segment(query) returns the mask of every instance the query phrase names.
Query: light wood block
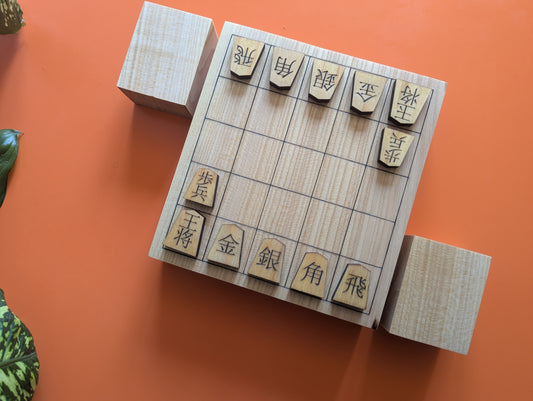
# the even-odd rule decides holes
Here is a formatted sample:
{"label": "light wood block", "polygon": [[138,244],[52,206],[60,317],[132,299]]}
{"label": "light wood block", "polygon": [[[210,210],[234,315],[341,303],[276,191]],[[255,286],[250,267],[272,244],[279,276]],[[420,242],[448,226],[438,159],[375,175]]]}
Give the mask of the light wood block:
{"label": "light wood block", "polygon": [[388,128],[384,128],[382,136],[379,158],[379,162],[388,167],[397,167],[401,166],[414,138],[412,135],[396,130]]}
{"label": "light wood block", "polygon": [[201,240],[205,218],[195,210],[183,208],[177,218],[163,243],[166,248],[173,250],[188,256],[197,257],[199,246]]}
{"label": "light wood block", "polygon": [[322,298],[324,297],[327,269],[327,259],[319,253],[306,253],[303,258],[297,273],[292,282],[291,289],[311,295],[315,297]]}
{"label": "light wood block", "polygon": [[265,238],[262,242],[253,261],[252,262],[248,271],[248,275],[260,278],[267,281],[279,284],[280,282],[285,253],[285,245],[276,239],[272,238]]}
{"label": "light wood block", "polygon": [[120,75],[117,86],[136,104],[191,118],[194,113],[217,42],[217,36],[211,19],[149,2],[144,2]]}
{"label": "light wood block", "polygon": [[192,179],[185,195],[186,200],[210,207],[213,207],[215,199],[218,182],[218,174],[211,170],[206,168],[199,168]]}
{"label": "light wood block", "polygon": [[264,43],[242,37],[235,37],[234,40],[232,52],[231,73],[240,78],[250,78],[252,75],[260,58],[264,48]]}
{"label": "light wood block", "polygon": [[341,79],[345,69],[345,67],[338,64],[323,60],[315,59],[313,62],[313,66],[309,94],[314,100],[321,102],[329,102],[333,95]]}
{"label": "light wood block", "polygon": [[274,47],[270,74],[270,83],[280,89],[289,89],[292,85],[304,58],[304,54],[299,52],[289,50],[278,47]]}
{"label": "light wood block", "polygon": [[337,285],[335,293],[333,297],[333,301],[360,310],[365,310],[367,306],[368,292],[370,281],[371,271],[359,264],[348,264],[341,279]]}
{"label": "light wood block", "polygon": [[415,123],[427,100],[431,92],[432,89],[399,79],[396,79],[394,86],[393,97],[391,106],[390,117],[393,120],[402,125],[410,125]]}
{"label": "light wood block", "polygon": [[212,246],[208,256],[208,261],[227,268],[238,270],[240,266],[240,262],[242,250],[244,231],[235,224],[223,224],[220,229]]}
{"label": "light wood block", "polygon": [[384,90],[387,80],[385,77],[362,71],[356,71],[354,74],[354,82],[351,107],[355,110],[361,113],[370,113],[374,112]]}
{"label": "light wood block", "polygon": [[468,352],[489,269],[491,257],[416,236],[406,236],[399,257],[394,278],[385,309],[382,325],[390,333],[416,341],[463,354]]}

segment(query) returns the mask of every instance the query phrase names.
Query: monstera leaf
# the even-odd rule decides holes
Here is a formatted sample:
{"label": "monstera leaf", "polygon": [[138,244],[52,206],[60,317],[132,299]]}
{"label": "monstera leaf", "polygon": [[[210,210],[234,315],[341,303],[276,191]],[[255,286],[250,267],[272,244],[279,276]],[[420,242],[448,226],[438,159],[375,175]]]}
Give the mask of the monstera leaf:
{"label": "monstera leaf", "polygon": [[3,292],[0,288],[0,401],[27,401],[32,399],[38,380],[39,363],[35,349],[34,342],[30,332],[24,324],[11,312],[6,303]]}
{"label": "monstera leaf", "polygon": [[19,137],[22,133],[20,131],[9,129],[2,129],[0,132],[0,207],[2,206],[6,193],[8,176],[14,164],[17,157],[19,144]]}

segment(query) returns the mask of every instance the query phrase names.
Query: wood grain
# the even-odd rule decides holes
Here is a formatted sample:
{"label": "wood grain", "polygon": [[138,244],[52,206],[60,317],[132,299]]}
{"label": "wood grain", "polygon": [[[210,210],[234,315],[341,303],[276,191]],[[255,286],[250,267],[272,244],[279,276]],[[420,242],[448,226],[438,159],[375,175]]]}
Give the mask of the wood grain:
{"label": "wood grain", "polygon": [[370,113],[374,112],[383,93],[387,82],[385,77],[362,71],[356,71],[354,74],[354,81],[351,106],[355,110],[362,113]]}
{"label": "wood grain", "polygon": [[205,168],[199,168],[192,179],[185,194],[185,199],[195,203],[209,207],[213,207],[215,199],[218,182],[218,174],[212,170]]}

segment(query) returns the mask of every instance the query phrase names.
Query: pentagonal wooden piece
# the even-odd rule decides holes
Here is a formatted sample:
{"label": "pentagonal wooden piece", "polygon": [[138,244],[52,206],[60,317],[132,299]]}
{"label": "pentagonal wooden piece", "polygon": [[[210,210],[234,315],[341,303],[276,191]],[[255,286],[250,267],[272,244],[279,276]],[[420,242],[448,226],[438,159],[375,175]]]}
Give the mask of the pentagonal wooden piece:
{"label": "pentagonal wooden piece", "polygon": [[282,89],[289,89],[292,85],[304,58],[304,54],[298,52],[285,49],[278,47],[274,47],[270,75],[270,83],[276,87]]}
{"label": "pentagonal wooden piece", "polygon": [[403,125],[410,125],[415,123],[419,115],[431,92],[431,89],[405,81],[397,79],[395,83],[390,113],[390,118],[396,122]]}
{"label": "pentagonal wooden piece", "polygon": [[294,278],[291,287],[291,289],[299,291],[323,299],[324,295],[327,271],[327,259],[323,256],[317,253],[306,253]]}
{"label": "pentagonal wooden piece", "polygon": [[242,251],[242,246],[244,235],[244,230],[233,224],[226,224],[222,225],[210,250],[208,256],[208,261],[215,264],[232,269],[238,270],[240,265],[240,259]]}
{"label": "pentagonal wooden piece", "polygon": [[370,279],[370,271],[362,265],[356,264],[348,264],[346,267],[342,277],[338,284],[333,297],[333,301],[340,304],[348,306],[361,311],[366,309]]}
{"label": "pentagonal wooden piece", "polygon": [[272,238],[266,238],[261,243],[256,255],[249,268],[248,273],[249,275],[260,278],[264,280],[279,284],[283,267],[283,262],[285,251],[285,245],[276,239]]}
{"label": "pentagonal wooden piece", "polygon": [[414,138],[412,135],[396,130],[385,128],[383,132],[379,158],[380,163],[388,167],[398,167],[402,164],[408,150]]}
{"label": "pentagonal wooden piece", "polygon": [[265,43],[237,36],[234,39],[231,58],[231,65],[230,69],[233,74],[240,78],[247,78],[251,77],[264,48],[264,44]]}
{"label": "pentagonal wooden piece", "polygon": [[214,171],[204,168],[198,168],[193,177],[185,194],[185,199],[196,203],[210,207],[213,207],[218,183],[218,176]]}
{"label": "pentagonal wooden piece", "polygon": [[352,99],[351,105],[353,109],[361,113],[372,113],[375,109],[383,92],[387,79],[381,76],[362,71],[356,71],[354,74],[354,81]]}
{"label": "pentagonal wooden piece", "polygon": [[340,65],[322,60],[314,59],[310,85],[309,95],[317,101],[324,102],[328,102],[332,97],[342,77],[345,67]]}
{"label": "pentagonal wooden piece", "polygon": [[197,212],[195,210],[183,208],[174,223],[171,229],[167,235],[163,243],[164,247],[192,257],[197,257],[199,245],[200,244],[205,218]]}

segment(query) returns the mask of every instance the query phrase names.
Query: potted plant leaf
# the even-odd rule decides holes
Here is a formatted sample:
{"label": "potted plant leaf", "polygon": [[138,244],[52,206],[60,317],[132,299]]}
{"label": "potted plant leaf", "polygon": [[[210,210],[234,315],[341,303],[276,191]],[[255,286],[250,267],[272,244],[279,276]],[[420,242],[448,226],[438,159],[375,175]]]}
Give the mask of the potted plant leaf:
{"label": "potted plant leaf", "polygon": [[17,33],[24,24],[23,15],[22,9],[16,0],[0,0],[0,34],[10,34]]}

